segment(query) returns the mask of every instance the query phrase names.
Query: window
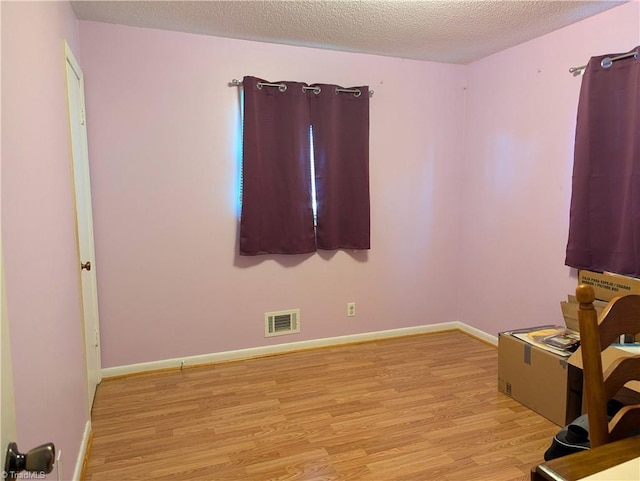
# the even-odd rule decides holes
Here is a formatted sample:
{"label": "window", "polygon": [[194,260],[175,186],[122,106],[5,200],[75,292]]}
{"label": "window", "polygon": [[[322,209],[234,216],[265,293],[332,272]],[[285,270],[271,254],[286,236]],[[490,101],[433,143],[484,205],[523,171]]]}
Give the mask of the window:
{"label": "window", "polygon": [[369,99],[367,87],[344,89],[334,85],[318,84],[311,86],[298,82],[270,83],[254,77],[244,77],[244,94],[242,188],[242,206],[240,232],[240,255],[309,253],[321,249],[368,249],[370,245],[369,178]]}
{"label": "window", "polygon": [[311,125],[309,129],[310,157],[311,183],[311,189],[312,207],[314,222],[314,228],[317,224],[317,200],[315,178],[315,160],[314,149],[313,128]]}

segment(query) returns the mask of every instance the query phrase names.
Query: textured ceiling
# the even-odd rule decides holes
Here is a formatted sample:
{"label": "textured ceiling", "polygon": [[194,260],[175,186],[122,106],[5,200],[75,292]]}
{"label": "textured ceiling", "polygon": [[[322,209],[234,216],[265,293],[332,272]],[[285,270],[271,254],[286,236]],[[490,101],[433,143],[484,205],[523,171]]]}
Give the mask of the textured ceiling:
{"label": "textured ceiling", "polygon": [[432,61],[465,64],[553,31],[624,3],[619,1],[476,0],[472,1],[408,0],[345,0],[235,1],[71,1],[77,19],[249,40]]}

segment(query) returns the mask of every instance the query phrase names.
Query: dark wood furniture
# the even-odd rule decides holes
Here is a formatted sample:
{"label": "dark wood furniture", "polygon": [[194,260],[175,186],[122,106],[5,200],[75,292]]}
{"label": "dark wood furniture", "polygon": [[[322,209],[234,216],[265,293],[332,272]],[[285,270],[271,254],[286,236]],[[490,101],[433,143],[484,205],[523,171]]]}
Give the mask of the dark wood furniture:
{"label": "dark wood furniture", "polygon": [[607,415],[607,405],[627,382],[640,379],[640,355],[617,358],[603,373],[602,352],[623,334],[634,335],[640,333],[640,295],[628,295],[612,299],[599,316],[594,307],[595,293],[592,285],[580,284],[576,290],[576,298],[580,304],[578,312],[584,380],[584,394],[586,398],[586,407],[589,418],[589,434],[592,448],[625,438],[632,433],[640,430],[640,404],[626,406],[619,410],[609,422]]}
{"label": "dark wood furniture", "polygon": [[635,436],[598,447],[549,461],[541,464],[532,469],[531,476],[531,481],[576,481],[636,458],[640,456],[640,436]]}

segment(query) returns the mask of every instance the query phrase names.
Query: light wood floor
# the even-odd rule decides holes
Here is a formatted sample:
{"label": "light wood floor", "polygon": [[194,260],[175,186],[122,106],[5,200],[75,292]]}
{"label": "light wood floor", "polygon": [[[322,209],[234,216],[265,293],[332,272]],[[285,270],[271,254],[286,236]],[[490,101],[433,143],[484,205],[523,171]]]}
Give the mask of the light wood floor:
{"label": "light wood floor", "polygon": [[559,427],[497,391],[497,349],[457,331],[453,331],[286,354],[269,357],[103,381],[98,388],[93,411],[93,439],[86,468],[86,481],[151,480],[262,481],[272,480],[339,481],[437,481],[503,481],[528,480],[530,467],[539,462]]}

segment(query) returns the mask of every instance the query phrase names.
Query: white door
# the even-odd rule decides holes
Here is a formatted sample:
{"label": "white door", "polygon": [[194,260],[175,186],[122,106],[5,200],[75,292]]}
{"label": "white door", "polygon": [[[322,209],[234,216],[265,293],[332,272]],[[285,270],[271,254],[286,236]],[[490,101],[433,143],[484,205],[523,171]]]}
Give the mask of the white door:
{"label": "white door", "polygon": [[13,385],[12,361],[9,336],[9,329],[7,317],[4,272],[1,251],[0,253],[0,282],[1,286],[0,291],[1,315],[0,348],[0,360],[1,364],[0,375],[1,396],[0,413],[0,447],[1,451],[0,458],[0,477],[4,469],[6,452],[9,442],[17,442]]}
{"label": "white door", "polygon": [[76,226],[79,256],[78,268],[81,276],[82,306],[89,401],[89,409],[91,409],[97,386],[101,380],[98,304],[95,261],[91,196],[85,109],[83,74],[69,47],[65,41],[66,72],[69,114],[71,147],[76,213]]}

